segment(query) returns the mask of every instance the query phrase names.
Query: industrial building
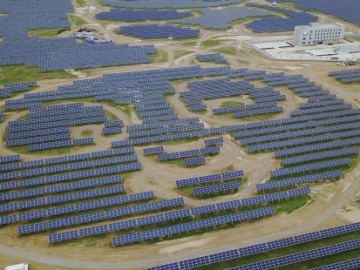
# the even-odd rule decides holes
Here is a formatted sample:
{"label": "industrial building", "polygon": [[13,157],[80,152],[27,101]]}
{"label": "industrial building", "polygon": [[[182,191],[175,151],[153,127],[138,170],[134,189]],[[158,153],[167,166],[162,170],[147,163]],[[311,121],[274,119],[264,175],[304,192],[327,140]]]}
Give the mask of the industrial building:
{"label": "industrial building", "polygon": [[310,25],[306,25],[296,26],[294,32],[294,43],[298,45],[305,45],[326,44],[330,44],[339,42],[343,40],[345,28],[344,25],[337,23],[331,24],[327,24],[311,23]]}

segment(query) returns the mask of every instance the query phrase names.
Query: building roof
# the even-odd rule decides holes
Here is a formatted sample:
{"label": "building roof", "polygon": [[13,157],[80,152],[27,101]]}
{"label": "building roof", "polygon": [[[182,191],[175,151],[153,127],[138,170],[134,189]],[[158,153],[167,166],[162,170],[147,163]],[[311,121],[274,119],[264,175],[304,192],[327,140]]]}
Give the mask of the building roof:
{"label": "building roof", "polygon": [[28,263],[20,263],[22,264],[11,265],[6,267],[5,270],[28,270]]}

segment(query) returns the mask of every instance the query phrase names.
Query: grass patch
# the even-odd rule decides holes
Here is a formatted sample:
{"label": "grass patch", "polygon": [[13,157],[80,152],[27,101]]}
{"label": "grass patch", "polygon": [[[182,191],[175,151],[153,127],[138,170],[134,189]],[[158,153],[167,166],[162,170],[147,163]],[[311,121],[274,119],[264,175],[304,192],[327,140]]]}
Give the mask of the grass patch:
{"label": "grass patch", "polygon": [[114,121],[118,120],[117,115],[116,117],[113,113],[106,111],[106,113],[108,121]]}
{"label": "grass patch", "polygon": [[[102,101],[98,102],[115,108],[122,110],[127,116],[131,117],[131,109],[132,107],[130,103],[124,104],[117,104],[111,100],[107,100],[109,101]],[[118,120],[118,119],[115,115],[111,113],[106,111],[106,114],[109,121]]]}
{"label": "grass patch", "polygon": [[21,65],[12,65],[8,66],[4,66],[0,67],[0,84],[4,84],[20,82],[24,82],[36,80],[37,81],[51,79],[63,79],[76,78],[78,77],[65,71],[57,71],[47,72],[41,73],[39,67],[28,67]]}
{"label": "grass patch", "polygon": [[229,47],[225,48],[221,48],[214,50],[215,52],[231,55],[237,55],[237,51],[238,51],[236,48],[232,47]]}
{"label": "grass patch", "polygon": [[206,40],[201,43],[201,47],[203,48],[207,48],[219,45],[221,44],[221,40],[207,39],[209,40]]}
{"label": "grass patch", "polygon": [[72,14],[68,14],[68,17],[70,22],[72,26],[81,26],[87,23],[86,21],[81,18],[77,16]]}
{"label": "grass patch", "polygon": [[284,212],[286,213],[290,213],[304,206],[310,202],[311,201],[311,197],[308,195],[304,196],[302,196],[293,198],[288,200],[283,200],[279,202],[269,204],[269,205],[274,207],[277,214],[278,213]]}
{"label": "grass patch", "polygon": [[297,9],[297,5],[295,3],[291,2],[282,2],[277,4],[279,5],[279,6],[284,8],[293,9]]}
{"label": "grass patch", "polygon": [[29,114],[26,114],[22,116],[17,120],[25,120],[29,119]]}
{"label": "grass patch", "polygon": [[83,130],[81,133],[81,136],[84,137],[89,137],[93,135],[93,131],[88,129],[85,129],[87,130]]}
{"label": "grass patch", "polygon": [[158,50],[157,53],[153,54],[150,54],[149,56],[152,62],[155,63],[164,63],[168,61],[168,52],[163,50]]}
{"label": "grass patch", "polygon": [[180,44],[184,46],[191,47],[196,46],[197,42],[195,41],[190,41],[188,42],[184,42]]}
{"label": "grass patch", "polygon": [[243,65],[247,66],[251,63],[249,61],[245,60],[238,60],[238,63],[241,65]]}
{"label": "grass patch", "polygon": [[176,51],[174,54],[174,59],[177,59],[181,57],[192,53],[191,51],[187,51],[179,50],[181,51]]}
{"label": "grass patch", "polygon": [[120,109],[126,114],[130,117],[131,117],[131,111],[130,104],[124,104],[122,105],[117,105],[116,107]]}
{"label": "grass patch", "polygon": [[76,0],[76,3],[80,6],[85,6],[86,3],[85,0]]}
{"label": "grass patch", "polygon": [[37,29],[29,30],[28,32],[28,36],[32,37],[47,38],[53,38],[57,36],[60,29],[62,28],[52,28],[50,29]]}
{"label": "grass patch", "polygon": [[240,106],[244,105],[244,103],[235,101],[227,101],[229,102],[224,102],[219,106],[222,108],[232,107],[236,106]]}

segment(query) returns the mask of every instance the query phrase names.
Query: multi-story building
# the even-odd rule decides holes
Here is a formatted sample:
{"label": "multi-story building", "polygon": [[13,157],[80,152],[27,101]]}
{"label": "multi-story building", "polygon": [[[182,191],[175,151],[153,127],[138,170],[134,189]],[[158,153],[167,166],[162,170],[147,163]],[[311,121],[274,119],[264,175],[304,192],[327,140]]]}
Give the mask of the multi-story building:
{"label": "multi-story building", "polygon": [[309,25],[296,26],[294,32],[294,44],[305,46],[305,45],[324,44],[334,43],[342,41],[344,37],[344,32],[345,30],[344,25],[338,23],[330,24],[326,24],[312,23]]}

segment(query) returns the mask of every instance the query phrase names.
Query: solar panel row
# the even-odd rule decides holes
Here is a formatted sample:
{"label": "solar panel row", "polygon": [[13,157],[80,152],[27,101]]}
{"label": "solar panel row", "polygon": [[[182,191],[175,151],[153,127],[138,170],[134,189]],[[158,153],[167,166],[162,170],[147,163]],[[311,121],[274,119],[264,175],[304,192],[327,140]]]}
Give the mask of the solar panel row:
{"label": "solar panel row", "polygon": [[351,240],[335,244],[322,247],[301,252],[295,253],[272,259],[265,260],[250,264],[242,266],[231,268],[231,270],[264,269],[272,269],[275,267],[281,267],[318,258],[319,258],[336,254],[343,252],[360,248],[360,239],[354,239],[356,240]]}
{"label": "solar panel row", "polygon": [[176,184],[178,188],[196,185],[202,184],[216,182],[214,181],[228,180],[232,179],[241,178],[244,174],[242,170],[233,170],[235,171],[230,171],[221,173],[203,176],[190,178],[186,179],[176,180]]}
{"label": "solar panel row", "polygon": [[145,231],[137,233],[131,234],[115,237],[112,240],[112,245],[115,246],[125,245],[143,241],[152,240],[158,238],[162,238],[179,234],[186,232],[217,226],[236,222],[240,222],[251,219],[256,218],[267,216],[275,214],[275,211],[273,207],[268,207],[240,213],[222,216],[214,218],[204,219],[187,223],[166,227],[149,231]]}
{"label": "solar panel row", "polygon": [[213,146],[211,146],[199,149],[189,150],[182,151],[178,152],[167,153],[159,154],[158,157],[160,161],[170,160],[196,156],[210,154],[219,153],[220,151],[220,147],[217,145]]}
{"label": "solar panel row", "polygon": [[[205,266],[211,264],[222,262],[237,258],[263,253],[267,251],[291,246],[302,243],[306,243],[329,237],[340,235],[360,230],[360,223],[353,223],[343,226],[335,227],[311,233],[304,234],[263,243],[222,252],[183,261],[149,268],[146,270],[170,270],[191,269],[197,267]],[[299,258],[304,258],[304,256],[289,255],[282,259],[282,261],[293,262],[297,262]],[[252,265],[252,268],[244,268],[247,269],[264,269],[265,265],[261,264],[262,265]],[[341,244],[335,247],[342,250]],[[315,233],[318,237],[312,237]],[[303,241],[298,241],[298,239],[303,239]],[[279,266],[271,266],[273,268]]]}
{"label": "solar panel row", "polygon": [[193,190],[193,196],[197,196],[196,197],[210,194],[235,190],[240,188],[240,182],[238,181],[234,181],[232,182],[226,183],[208,186],[201,187],[195,188]]}
{"label": "solar panel row", "polygon": [[[52,208],[48,210],[48,215],[60,215],[68,213],[73,213],[78,210],[83,211],[89,209],[94,209],[102,207],[117,206],[117,205],[131,203],[154,198],[154,194],[152,191],[150,192],[137,193],[129,195],[114,197],[82,204],[72,205],[68,205],[61,207]],[[71,218],[59,219],[47,222],[43,222],[23,225],[18,227],[18,234],[21,235],[33,233],[38,232],[45,230],[59,228],[63,227],[70,226],[77,224],[77,217],[69,217]],[[128,206],[127,208],[119,208],[124,210],[123,213],[126,214],[132,213]],[[171,201],[164,204],[163,205],[167,206],[175,203]],[[85,218],[89,218],[89,215],[83,215],[81,219]],[[103,216],[103,212],[100,212],[98,215]],[[147,204],[142,204],[145,206]],[[46,214],[46,210],[44,213]]]}
{"label": "solar panel row", "polygon": [[[132,207],[123,208],[110,210],[88,215],[78,216],[75,224],[80,224],[112,218],[124,216],[131,214],[141,213],[156,210],[175,207],[183,205],[184,201],[183,198],[178,198],[174,199],[166,200],[158,202],[154,202],[140,205],[136,205]],[[60,242],[72,239],[73,238],[68,238],[62,234],[53,234],[49,236],[49,243],[53,243]],[[71,234],[76,234],[77,236],[77,231],[71,231]]]}

